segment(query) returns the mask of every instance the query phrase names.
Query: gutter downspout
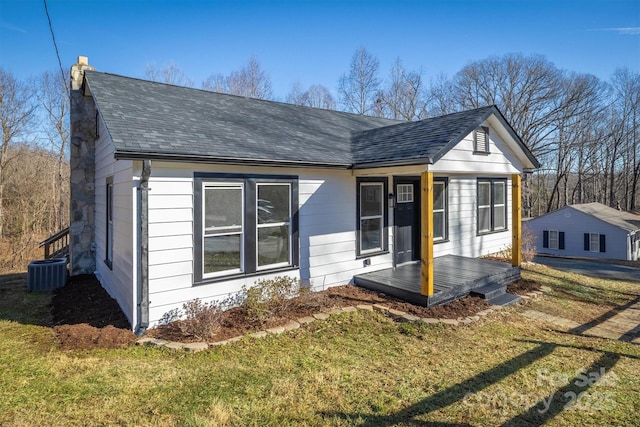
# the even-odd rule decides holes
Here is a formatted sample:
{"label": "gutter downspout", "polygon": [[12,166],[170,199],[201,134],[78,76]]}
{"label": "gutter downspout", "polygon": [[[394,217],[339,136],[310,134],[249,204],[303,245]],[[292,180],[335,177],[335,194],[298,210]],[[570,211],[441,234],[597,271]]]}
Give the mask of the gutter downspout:
{"label": "gutter downspout", "polygon": [[148,193],[149,189],[148,185],[151,172],[151,160],[143,160],[142,165],[142,171],[138,188],[139,192],[140,212],[139,233],[139,279],[138,325],[136,329],[136,335],[141,336],[145,334],[149,324],[149,285],[148,262]]}

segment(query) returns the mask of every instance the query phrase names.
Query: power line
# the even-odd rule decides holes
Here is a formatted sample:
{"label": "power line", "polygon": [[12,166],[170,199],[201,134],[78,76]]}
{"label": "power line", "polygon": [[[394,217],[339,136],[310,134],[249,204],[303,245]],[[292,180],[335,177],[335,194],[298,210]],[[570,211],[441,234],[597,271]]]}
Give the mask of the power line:
{"label": "power line", "polygon": [[58,48],[55,37],[51,21],[50,15],[48,9],[46,0],[43,0],[45,10],[51,35],[55,50],[58,61],[59,67],[61,74],[62,80],[65,85],[67,95],[70,93],[64,71],[63,70]]}

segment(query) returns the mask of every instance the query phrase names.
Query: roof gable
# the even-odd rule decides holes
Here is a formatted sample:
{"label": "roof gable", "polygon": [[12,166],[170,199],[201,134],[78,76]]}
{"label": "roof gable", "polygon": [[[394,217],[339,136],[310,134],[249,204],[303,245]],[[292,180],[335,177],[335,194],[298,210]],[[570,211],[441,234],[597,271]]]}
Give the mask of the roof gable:
{"label": "roof gable", "polygon": [[618,210],[597,202],[592,203],[571,205],[569,207],[585,214],[590,215],[602,221],[628,231],[633,231],[640,230],[640,216]]}
{"label": "roof gable", "polygon": [[554,211],[549,212],[537,217],[531,219],[528,221],[535,221],[544,217],[553,217],[559,215],[565,211],[571,211],[576,212],[580,215],[586,215],[608,224],[629,232],[640,231],[640,216],[627,212],[617,210],[597,202],[592,203],[567,205]]}
{"label": "roof gable", "polygon": [[360,168],[391,165],[396,164],[435,164],[474,130],[490,118],[495,118],[493,126],[500,126],[503,133],[511,139],[511,149],[522,154],[524,168],[535,168],[541,166],[538,162],[506,121],[496,105],[479,108],[426,119],[415,122],[405,122],[384,127],[363,131],[354,135],[352,142],[356,167]]}

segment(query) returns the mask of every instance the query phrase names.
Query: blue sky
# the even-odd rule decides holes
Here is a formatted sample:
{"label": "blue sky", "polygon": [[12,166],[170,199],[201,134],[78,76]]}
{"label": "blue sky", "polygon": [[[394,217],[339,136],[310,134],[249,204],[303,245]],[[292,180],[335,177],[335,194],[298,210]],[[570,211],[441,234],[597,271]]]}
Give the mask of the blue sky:
{"label": "blue sky", "polygon": [[[102,71],[143,78],[145,68],[150,62],[161,66],[173,61],[199,86],[210,73],[226,74],[242,67],[253,54],[271,77],[275,96],[283,100],[296,80],[305,88],[312,84],[322,84],[334,91],[339,76],[347,71],[352,53],[363,45],[380,60],[382,75],[386,76],[393,61],[399,56],[407,70],[422,68],[427,79],[443,74],[451,76],[468,62],[511,52],[541,54],[561,68],[595,75],[606,81],[617,67],[623,66],[640,73],[640,0],[434,0],[412,1],[406,0],[254,1],[82,0],[47,0],[63,66],[67,70],[80,54],[89,57],[90,64]],[[42,0],[0,0],[0,66],[21,78],[59,69]]]}

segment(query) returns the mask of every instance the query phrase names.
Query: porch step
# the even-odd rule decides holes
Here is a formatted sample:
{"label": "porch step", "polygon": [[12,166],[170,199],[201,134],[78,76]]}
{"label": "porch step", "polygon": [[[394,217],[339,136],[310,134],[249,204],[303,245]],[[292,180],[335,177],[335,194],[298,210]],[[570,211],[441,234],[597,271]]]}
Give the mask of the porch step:
{"label": "porch step", "polygon": [[498,283],[490,283],[492,284],[485,285],[471,290],[471,294],[482,298],[488,300],[498,297],[506,293],[506,285]]}
{"label": "porch step", "polygon": [[522,299],[520,296],[506,293],[487,300],[488,303],[493,305],[504,306],[510,305],[518,302]]}

